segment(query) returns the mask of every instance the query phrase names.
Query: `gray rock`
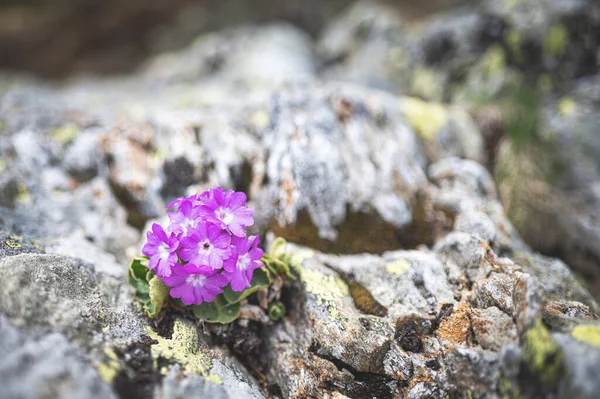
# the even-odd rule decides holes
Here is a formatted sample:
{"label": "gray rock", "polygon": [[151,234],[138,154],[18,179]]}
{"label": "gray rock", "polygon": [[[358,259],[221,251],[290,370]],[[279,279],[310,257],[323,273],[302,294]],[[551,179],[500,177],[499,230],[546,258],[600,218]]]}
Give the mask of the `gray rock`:
{"label": "gray rock", "polygon": [[64,398],[80,399],[93,398],[117,398],[110,386],[100,379],[98,374],[82,350],[73,345],[61,333],[51,333],[38,338],[29,338],[10,324],[4,316],[0,315],[0,332],[3,338],[0,347],[0,381],[2,381],[2,397],[7,399]]}
{"label": "gray rock", "polygon": [[19,190],[18,181],[16,177],[6,172],[2,172],[0,175],[0,206],[11,208],[15,208],[16,207]]}
{"label": "gray rock", "polygon": [[72,143],[66,150],[63,163],[66,170],[79,181],[88,181],[97,175],[101,162],[100,142],[97,132],[92,131],[80,132]]}
{"label": "gray rock", "polygon": [[101,289],[102,285],[92,266],[76,259],[52,255],[21,254],[0,260],[0,269],[5,277],[3,286],[0,292],[0,311],[16,326],[27,330],[38,331],[52,330],[61,332],[71,341],[85,347],[92,347],[98,344],[98,340],[103,334],[103,328],[108,332],[108,336],[112,337],[112,343],[123,346],[140,340],[146,334],[140,318],[131,311],[131,305],[119,304],[114,296],[109,296]]}
{"label": "gray rock", "polygon": [[[593,345],[575,339],[571,336],[563,334],[553,334],[553,337],[561,348],[564,354],[564,358],[566,375],[559,391],[562,397],[593,397],[600,387],[600,384],[593,371],[596,366],[600,363],[600,349],[597,342]],[[596,325],[596,334],[600,331],[598,325]]]}

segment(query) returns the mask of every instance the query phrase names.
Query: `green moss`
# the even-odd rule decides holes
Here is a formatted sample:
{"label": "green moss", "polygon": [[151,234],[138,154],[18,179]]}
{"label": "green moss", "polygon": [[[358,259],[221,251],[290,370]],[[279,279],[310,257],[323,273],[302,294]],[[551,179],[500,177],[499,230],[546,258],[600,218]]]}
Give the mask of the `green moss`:
{"label": "green moss", "polygon": [[509,29],[505,35],[505,41],[508,46],[510,50],[518,61],[521,61],[522,57],[520,46],[521,46],[522,39],[521,34],[518,30],[514,29]]}
{"label": "green moss", "polygon": [[2,174],[4,172],[5,168],[4,162],[1,157],[0,160],[0,174]]}
{"label": "green moss", "polygon": [[525,333],[524,358],[530,370],[533,374],[538,376],[543,383],[552,387],[556,386],[563,368],[563,354],[540,318],[538,318],[534,326]]}
{"label": "green moss", "polygon": [[504,74],[506,66],[506,58],[505,53],[501,46],[497,45],[493,45],[485,52],[481,59],[479,67],[485,76],[490,77],[495,76],[499,76]]}
{"label": "green moss", "polygon": [[600,325],[586,325],[584,324],[576,326],[571,332],[571,335],[577,340],[585,343],[600,349]]}
{"label": "green moss", "polygon": [[500,392],[502,399],[522,399],[522,396],[519,387],[512,384],[511,381],[503,377],[498,380],[498,388]]}
{"label": "green moss", "polygon": [[566,51],[568,47],[569,41],[569,33],[565,26],[561,24],[550,27],[546,35],[544,42],[544,51],[548,54],[554,56],[559,56],[563,55]]}
{"label": "green moss", "polygon": [[385,268],[386,272],[389,274],[395,275],[399,275],[404,273],[410,269],[411,267],[410,263],[407,260],[403,259],[399,259],[394,261],[386,263]]}
{"label": "green moss", "polygon": [[554,87],[554,83],[551,75],[547,74],[541,74],[537,81],[537,88],[541,93],[546,94],[550,93],[553,89]]}
{"label": "green moss", "polygon": [[429,141],[433,140],[446,124],[448,119],[448,113],[446,109],[442,104],[426,102],[420,99],[408,97],[402,100],[401,113],[424,141]]}
{"label": "green moss", "polygon": [[155,332],[151,328],[147,327],[147,332],[150,338],[159,342],[151,346],[151,352],[154,359],[163,358],[171,362],[180,364],[185,375],[198,374],[204,376],[208,380],[213,382],[222,383],[220,377],[214,375],[209,372],[212,366],[212,358],[205,352],[200,343],[196,328],[191,323],[178,320],[174,323],[172,338],[168,339],[160,336]]}

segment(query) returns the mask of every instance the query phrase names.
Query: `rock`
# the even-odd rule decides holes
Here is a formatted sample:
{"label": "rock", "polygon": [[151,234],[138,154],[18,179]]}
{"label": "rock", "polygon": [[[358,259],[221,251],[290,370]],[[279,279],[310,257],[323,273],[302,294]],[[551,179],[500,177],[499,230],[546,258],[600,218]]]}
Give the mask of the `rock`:
{"label": "rock", "polygon": [[[380,251],[393,247],[397,230],[408,227],[412,221],[411,202],[416,192],[425,182],[422,166],[424,161],[417,139],[408,127],[393,113],[394,100],[386,96],[365,93],[362,89],[335,86],[320,88],[300,84],[287,87],[273,99],[269,116],[270,123],[265,132],[264,141],[269,153],[264,178],[270,183],[259,193],[258,204],[271,214],[273,221],[270,226],[275,233],[295,241],[309,244],[313,247],[345,252]],[[356,224],[378,237],[375,241],[356,236]],[[379,196],[371,197],[372,190],[377,190]],[[379,131],[376,141],[373,135]]]}
{"label": "rock", "polygon": [[38,338],[30,338],[12,326],[4,316],[0,315],[0,329],[3,339],[0,348],[1,355],[0,366],[0,377],[3,387],[3,396],[9,398],[38,398],[42,397],[87,398],[117,398],[108,384],[101,380],[95,369],[91,367],[89,359],[85,356],[82,350],[73,345],[61,333],[51,333]]}
{"label": "rock", "polygon": [[483,348],[495,351],[499,351],[505,344],[516,342],[517,335],[515,326],[511,317],[496,307],[491,307],[484,309],[473,309],[470,314],[470,319],[475,341]]}
{"label": "rock", "polygon": [[15,176],[13,176],[5,172],[0,174],[0,206],[11,208],[15,208],[17,201],[19,193],[19,186],[18,181]]}
{"label": "rock", "polygon": [[113,131],[105,133],[101,139],[103,155],[109,160],[109,180],[112,188],[120,202],[125,206],[128,212],[128,223],[141,229],[147,220],[159,216],[162,212],[162,203],[158,197],[158,181],[153,177],[157,168],[156,162],[151,158],[149,153],[152,149],[153,132],[151,126],[115,125]]}
{"label": "rock", "polygon": [[[32,383],[34,388],[45,381],[47,389],[57,390],[48,394],[54,397],[68,396],[68,389],[74,389],[73,397],[86,397],[87,390],[95,389],[101,397],[112,397],[114,391],[121,395],[149,395],[154,389],[159,397],[193,397],[199,389],[223,398],[245,397],[262,398],[259,388],[242,366],[226,350],[208,347],[199,337],[197,327],[187,322],[175,321],[172,336],[167,338],[157,334],[134,306],[122,276],[117,280],[105,272],[98,274],[92,265],[76,259],[52,255],[21,254],[0,260],[0,270],[5,277],[3,287],[0,291],[0,329],[11,328],[7,333],[10,342],[0,349],[15,352],[8,359],[0,362],[0,378],[19,377]],[[162,385],[155,366],[159,360],[173,365]],[[56,360],[55,356],[70,360],[55,375],[45,370]],[[31,340],[19,339],[10,344],[12,335],[18,336],[9,321],[31,336],[42,338]],[[35,367],[22,370],[14,365],[15,357],[33,359]],[[20,397],[38,397],[28,387],[8,385]],[[78,379],[76,384],[66,384],[61,377],[67,375]]]}
{"label": "rock", "polygon": [[[592,127],[596,124],[595,110],[598,106],[588,99],[589,94],[579,94],[579,90],[574,90],[569,94],[541,109],[541,126],[547,133],[536,138],[521,150],[506,142],[499,153],[497,170],[504,203],[508,204],[507,211],[526,240],[536,249],[544,253],[561,253],[576,271],[587,276],[587,283],[595,287],[599,272],[596,265],[600,255],[597,250],[600,235],[594,219],[600,210],[600,202],[597,188],[600,176],[597,160],[600,152]],[[526,180],[535,180],[538,184],[522,184]],[[514,175],[515,164],[520,169],[520,175]],[[593,92],[594,83],[590,82],[590,87],[585,93]]]}
{"label": "rock", "polygon": [[[572,336],[561,334],[553,334],[553,337],[561,348],[564,354],[565,370],[566,373],[565,380],[558,390],[563,397],[574,397],[578,396],[587,397],[593,397],[600,386],[592,371],[593,364],[597,364],[600,360],[600,348],[598,339],[585,341],[585,339],[579,340],[574,330]],[[599,329],[596,324],[594,331],[597,338]],[[592,333],[591,332],[585,337],[589,337]],[[591,342],[595,342],[595,344],[590,345]]]}
{"label": "rock", "polygon": [[145,77],[164,83],[182,83],[201,80],[212,80],[216,78],[226,81],[236,81],[245,84],[265,84],[270,85],[293,77],[313,75],[315,68],[310,40],[304,32],[290,25],[281,23],[266,26],[238,28],[223,32],[209,34],[196,38],[194,44],[182,51],[161,55],[145,66]]}
{"label": "rock", "polygon": [[48,329],[61,332],[71,341],[84,346],[94,345],[94,338],[102,334],[102,329],[106,327],[113,338],[122,340],[122,345],[140,340],[145,333],[138,317],[116,303],[111,302],[98,287],[99,281],[93,267],[79,260],[53,255],[22,254],[6,258],[0,261],[0,269],[5,277],[3,288],[0,292],[1,301],[0,310],[15,326],[28,330],[44,330]]}
{"label": "rock", "polygon": [[514,290],[515,279],[509,275],[497,273],[493,273],[488,277],[475,283],[474,289],[475,293],[474,301],[477,306],[483,309],[491,307],[495,307],[512,316],[513,314],[513,301],[512,294]]}
{"label": "rock", "polygon": [[190,323],[178,319],[174,323],[172,337],[168,339],[160,336],[149,329],[149,336],[158,343],[151,345],[152,356],[156,361],[163,360],[175,364],[163,372],[166,376],[163,382],[157,389],[156,396],[160,398],[189,398],[197,396],[200,392],[212,398],[264,398],[257,385],[242,365],[225,352],[215,348],[207,349],[199,339],[197,328]]}
{"label": "rock", "polygon": [[[7,257],[25,253],[42,253],[43,249],[40,245],[29,239],[27,239],[22,236],[13,235],[5,230],[0,230],[0,259]],[[2,229],[9,226],[1,225]]]}
{"label": "rock", "polygon": [[88,181],[96,176],[102,163],[99,143],[98,133],[91,131],[79,133],[71,145],[66,150],[63,162],[66,170],[80,182]]}

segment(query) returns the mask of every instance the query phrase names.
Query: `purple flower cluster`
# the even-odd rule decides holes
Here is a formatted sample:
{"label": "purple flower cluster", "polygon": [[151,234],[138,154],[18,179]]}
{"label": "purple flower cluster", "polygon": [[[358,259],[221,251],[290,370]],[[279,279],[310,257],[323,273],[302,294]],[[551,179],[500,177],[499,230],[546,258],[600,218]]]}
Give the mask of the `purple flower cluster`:
{"label": "purple flower cluster", "polygon": [[170,295],[175,298],[180,298],[185,305],[198,305],[204,302],[212,302],[228,283],[233,291],[240,292],[249,287],[255,269],[262,267],[263,251],[257,247],[260,241],[258,236],[246,236],[245,228],[254,224],[253,210],[246,205],[246,194],[216,187],[198,195],[179,198],[169,204],[166,208],[178,208],[169,214],[170,223],[165,230],[160,224],[153,224],[152,231],[147,232],[147,242],[142,251],[143,254],[150,257],[149,268],[171,288]]}

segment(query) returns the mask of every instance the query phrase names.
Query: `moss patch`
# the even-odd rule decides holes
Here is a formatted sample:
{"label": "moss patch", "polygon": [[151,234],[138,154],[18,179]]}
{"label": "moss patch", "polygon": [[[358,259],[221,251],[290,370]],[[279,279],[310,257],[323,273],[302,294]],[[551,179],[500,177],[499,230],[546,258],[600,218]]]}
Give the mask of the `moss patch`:
{"label": "moss patch", "polygon": [[524,359],[529,369],[533,374],[538,376],[543,383],[552,387],[556,386],[563,368],[563,354],[548,330],[544,325],[541,319],[537,318],[534,326],[525,333],[525,343],[524,347],[525,353]]}
{"label": "moss patch", "polygon": [[600,348],[600,326],[596,325],[587,325],[578,325],[571,331],[571,335],[577,340],[598,348]]}
{"label": "moss patch", "polygon": [[544,41],[544,51],[548,54],[555,56],[559,56],[563,55],[566,51],[568,47],[569,41],[569,35],[568,31],[565,26],[558,24],[560,25],[554,25],[549,28]]}
{"label": "moss patch", "polygon": [[160,336],[155,332],[151,328],[147,327],[147,332],[150,338],[159,342],[151,346],[152,357],[156,360],[163,358],[171,362],[180,364],[185,375],[198,374],[204,376],[209,381],[220,383],[222,382],[219,376],[209,372],[212,366],[212,358],[201,346],[196,328],[190,323],[179,320],[176,320],[174,324],[172,338],[168,339]]}
{"label": "moss patch", "polygon": [[519,387],[512,384],[511,381],[503,377],[498,380],[498,388],[500,392],[502,399],[522,399],[522,395],[521,395]]}

